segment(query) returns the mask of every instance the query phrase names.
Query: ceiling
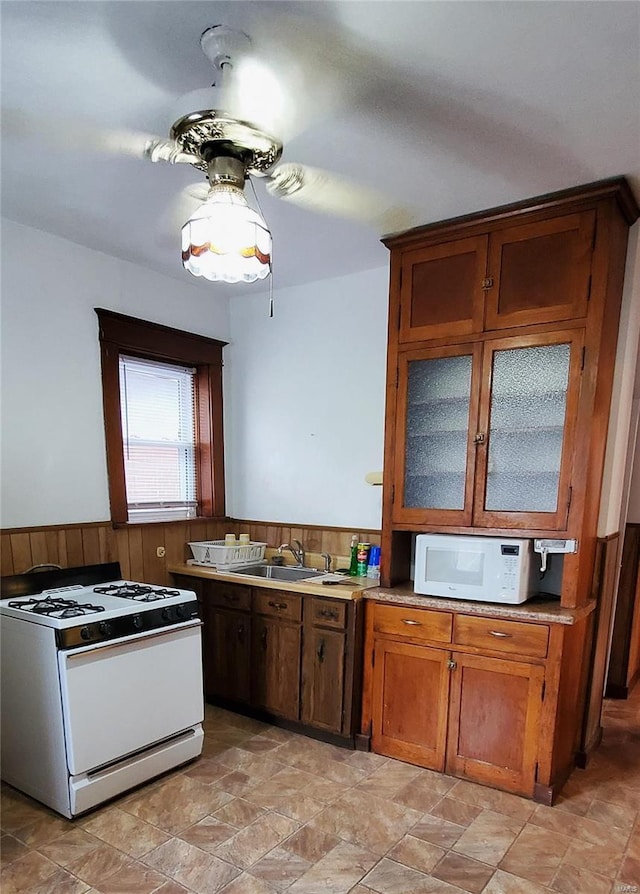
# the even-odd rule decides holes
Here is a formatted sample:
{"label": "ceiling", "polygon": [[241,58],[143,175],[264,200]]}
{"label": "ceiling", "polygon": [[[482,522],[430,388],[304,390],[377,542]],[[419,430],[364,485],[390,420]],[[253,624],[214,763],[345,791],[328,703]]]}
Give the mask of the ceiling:
{"label": "ceiling", "polygon": [[[370,0],[366,2],[241,2],[65,2],[2,2],[2,109],[24,112],[32,125],[42,116],[43,133],[18,134],[3,126],[2,159],[2,215],[188,282],[195,282],[181,267],[179,227],[167,226],[167,211],[183,187],[204,177],[189,165],[154,164],[77,145],[62,149],[51,135],[67,121],[95,122],[100,129],[131,128],[167,136],[182,94],[211,84],[213,69],[199,47],[199,36],[206,27],[220,23],[240,28],[251,36],[255,50],[283,82],[288,110],[283,159],[328,169],[355,182],[382,190],[392,202],[410,208],[417,223],[428,223],[616,175],[627,175],[640,199],[640,4],[633,2],[430,2]],[[298,209],[267,194],[261,181],[255,181],[257,195],[274,240],[274,283],[281,287],[386,265],[387,253],[374,228]],[[208,290],[222,286],[198,280]]]}

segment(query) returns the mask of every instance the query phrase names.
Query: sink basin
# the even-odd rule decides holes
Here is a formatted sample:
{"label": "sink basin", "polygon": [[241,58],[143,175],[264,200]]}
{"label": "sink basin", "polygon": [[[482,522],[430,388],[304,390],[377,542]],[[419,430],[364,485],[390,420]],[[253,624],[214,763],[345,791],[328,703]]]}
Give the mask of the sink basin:
{"label": "sink basin", "polygon": [[242,568],[230,570],[232,574],[255,576],[274,580],[287,581],[295,581],[304,580],[324,575],[324,572],[318,570],[313,568],[284,566],[260,565],[246,566]]}

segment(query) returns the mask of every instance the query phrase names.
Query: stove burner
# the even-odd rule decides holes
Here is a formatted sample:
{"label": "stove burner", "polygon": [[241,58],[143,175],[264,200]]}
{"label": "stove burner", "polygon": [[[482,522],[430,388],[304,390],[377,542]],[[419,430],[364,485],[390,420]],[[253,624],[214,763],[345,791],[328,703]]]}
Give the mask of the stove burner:
{"label": "stove burner", "polygon": [[113,584],[102,587],[94,587],[94,592],[101,594],[114,596],[142,602],[152,602],[175,596],[180,596],[179,591],[159,587],[155,588],[148,585],[137,584],[133,583],[125,583],[123,584]]}
{"label": "stove burner", "polygon": [[32,598],[31,599],[10,601],[7,605],[11,608],[17,608],[32,613],[63,618],[75,617],[105,611],[104,607],[90,604],[80,604],[74,600],[48,597],[44,599]]}

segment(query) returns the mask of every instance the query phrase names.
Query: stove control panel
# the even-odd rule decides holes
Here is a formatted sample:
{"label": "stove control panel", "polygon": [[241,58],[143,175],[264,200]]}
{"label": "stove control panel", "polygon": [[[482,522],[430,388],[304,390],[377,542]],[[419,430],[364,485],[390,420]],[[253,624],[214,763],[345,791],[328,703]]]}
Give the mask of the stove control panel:
{"label": "stove control panel", "polygon": [[198,604],[195,600],[161,607],[155,607],[142,611],[104,620],[89,621],[85,620],[77,626],[56,630],[56,642],[59,649],[70,649],[136,635],[171,626],[186,621],[199,618]]}

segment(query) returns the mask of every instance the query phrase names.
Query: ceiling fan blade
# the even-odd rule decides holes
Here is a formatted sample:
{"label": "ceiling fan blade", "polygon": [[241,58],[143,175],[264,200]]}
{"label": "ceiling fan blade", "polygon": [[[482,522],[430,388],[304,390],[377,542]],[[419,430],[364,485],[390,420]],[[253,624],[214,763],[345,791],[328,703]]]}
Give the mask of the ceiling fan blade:
{"label": "ceiling fan blade", "polygon": [[90,153],[146,159],[153,162],[162,161],[173,163],[193,163],[194,157],[183,152],[174,140],[143,132],[125,129],[109,129],[98,126],[89,121],[77,118],[53,118],[45,116],[34,117],[11,108],[2,110],[2,126],[4,138],[32,142],[39,141],[45,149],[52,151]]}
{"label": "ceiling fan blade", "polygon": [[266,186],[269,193],[306,209],[356,221],[372,227],[382,236],[407,230],[418,223],[416,213],[407,208],[394,205],[390,199],[376,190],[356,184],[323,170],[298,164],[281,164],[267,177]]}

